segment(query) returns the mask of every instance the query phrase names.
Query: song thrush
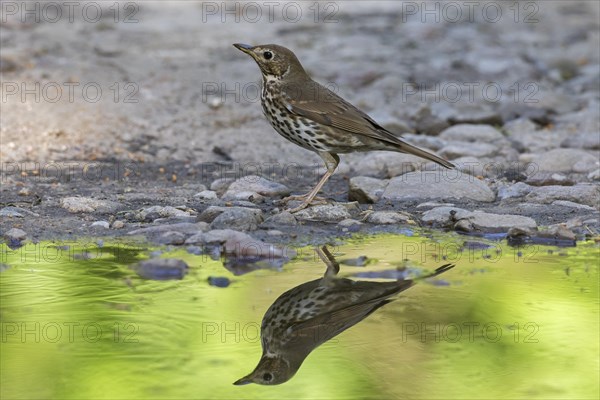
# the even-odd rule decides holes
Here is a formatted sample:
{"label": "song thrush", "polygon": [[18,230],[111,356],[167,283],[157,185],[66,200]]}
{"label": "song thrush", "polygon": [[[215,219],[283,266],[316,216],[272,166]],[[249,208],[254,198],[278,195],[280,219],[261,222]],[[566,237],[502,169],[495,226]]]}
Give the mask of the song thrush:
{"label": "song thrush", "polygon": [[324,160],[327,171],[312,191],[302,196],[292,196],[286,199],[303,199],[301,205],[289,211],[295,212],[308,206],[335,170],[339,162],[338,154],[379,150],[386,150],[412,154],[435,162],[447,168],[454,168],[452,163],[430,152],[412,145],[389,132],[366,114],[322,85],[312,80],[306,72],[293,52],[286,48],[275,44],[252,46],[244,44],[233,44],[236,48],[251,56],[259,66],[263,79],[261,101],[264,115],[276,131],[290,141],[306,149],[316,152]]}
{"label": "song thrush", "polygon": [[[340,266],[325,246],[315,249],[328,268],[322,278],[302,284],[284,293],[276,299],[264,315],[261,326],[262,357],[253,372],[235,382],[235,386],[253,383],[268,385],[274,385],[284,383],[293,377],[305,359],[315,348],[356,324],[381,307],[391,301],[391,297],[411,287],[415,284],[415,279],[401,279],[389,282],[359,281],[336,277]],[[438,275],[454,267],[451,263],[440,267],[430,274],[419,278],[424,279]]]}

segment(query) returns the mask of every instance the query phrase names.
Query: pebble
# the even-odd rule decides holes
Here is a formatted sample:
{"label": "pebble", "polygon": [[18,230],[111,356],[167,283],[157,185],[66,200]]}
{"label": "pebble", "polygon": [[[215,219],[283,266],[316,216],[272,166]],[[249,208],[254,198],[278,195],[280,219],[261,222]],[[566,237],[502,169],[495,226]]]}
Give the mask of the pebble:
{"label": "pebble", "polygon": [[294,215],[298,219],[323,222],[338,222],[342,220],[351,218],[351,215],[345,204],[325,204],[323,205],[316,205],[299,211]]}
{"label": "pebble", "polygon": [[387,178],[402,175],[417,170],[422,165],[426,164],[428,161],[413,155],[400,153],[375,151],[366,154],[355,162],[353,170],[364,176],[379,178]]}
{"label": "pebble", "polygon": [[596,132],[577,132],[579,133],[572,134],[562,141],[560,145],[565,148],[574,148],[594,150],[600,150],[600,135]]}
{"label": "pebble", "polygon": [[72,213],[90,213],[94,212],[107,213],[115,213],[120,206],[120,204],[116,202],[105,200],[100,200],[87,197],[67,197],[60,200],[60,206],[68,211]]}
{"label": "pebble", "polygon": [[539,203],[549,204],[557,200],[564,200],[595,207],[598,206],[600,195],[600,188],[596,185],[579,184],[572,186],[550,186],[536,187],[526,196],[526,200]]}
{"label": "pebble", "polygon": [[115,229],[120,229],[124,228],[125,224],[123,221],[119,220],[115,220],[112,224],[112,228]]}
{"label": "pebble", "polygon": [[20,242],[26,239],[27,235],[27,233],[21,229],[17,228],[11,228],[3,234],[3,236],[7,241]]}
{"label": "pebble", "polygon": [[195,194],[194,197],[202,200],[206,200],[210,201],[211,200],[215,200],[218,198],[216,192],[212,190],[205,190]]}
{"label": "pebble", "polygon": [[207,280],[210,286],[216,286],[214,287],[224,288],[228,287],[231,283],[231,281],[226,277],[214,277],[210,276]]}
{"label": "pebble", "polygon": [[443,170],[439,171],[415,172],[391,179],[382,196],[382,199],[389,200],[426,199],[466,199],[484,202],[492,202],[496,197],[486,183],[476,178],[454,170],[449,171]]}
{"label": "pebble", "polygon": [[344,219],[338,223],[338,228],[343,232],[358,232],[361,228],[363,224],[360,221],[352,219]]}
{"label": "pebble", "polygon": [[446,129],[438,135],[442,139],[450,141],[467,142],[475,143],[480,142],[488,143],[491,142],[504,139],[504,137],[500,131],[489,125],[477,124],[457,124]]}
{"label": "pebble", "polygon": [[381,197],[389,181],[366,176],[358,176],[350,178],[349,184],[348,199],[351,201],[357,201],[363,204],[368,204],[377,203]]}
{"label": "pebble", "polygon": [[214,191],[218,194],[222,194],[223,193],[227,190],[231,183],[235,181],[235,179],[233,178],[220,178],[213,181],[210,186],[210,190]]}
{"label": "pebble", "polygon": [[573,180],[562,174],[554,172],[541,171],[529,175],[525,181],[528,185],[535,186],[547,186],[552,185],[571,186],[575,184]]}
{"label": "pebble", "polygon": [[287,211],[283,211],[273,215],[269,217],[265,220],[261,226],[267,228],[276,228],[282,226],[297,226],[298,222],[294,215]]}
{"label": "pebble", "polygon": [[370,213],[367,217],[365,222],[382,225],[388,224],[413,223],[415,222],[411,220],[411,216],[404,213],[391,211],[377,211]]}
{"label": "pebble", "polygon": [[210,230],[212,231],[198,233],[190,237],[186,240],[185,244],[189,245],[208,244],[222,244],[226,253],[229,255],[244,257],[279,258],[291,259],[297,254],[291,247],[281,247],[268,243],[256,239],[246,233],[230,229]]}
{"label": "pebble", "polygon": [[132,266],[139,276],[145,279],[158,280],[182,279],[187,274],[189,267],[183,260],[163,258],[156,258],[149,260],[143,261]]}
{"label": "pebble", "polygon": [[541,154],[534,158],[534,162],[540,171],[569,172],[589,172],[597,169],[600,164],[597,156],[594,156],[583,150],[575,149],[563,149],[555,149]]}
{"label": "pebble", "polygon": [[188,217],[191,215],[189,211],[185,211],[175,207],[169,206],[153,206],[149,207],[146,207],[139,210],[134,213],[134,219],[140,221],[152,221],[156,220],[160,218],[171,218]]}
{"label": "pebble", "polygon": [[589,173],[587,176],[588,179],[595,180],[600,180],[600,169],[598,169],[594,171]]}
{"label": "pebble", "polygon": [[232,192],[234,193],[226,192],[221,199],[225,200],[245,201],[255,204],[263,203],[265,201],[265,197],[261,195],[256,192],[250,191],[242,191],[238,192]]}
{"label": "pebble", "polygon": [[454,141],[443,148],[439,151],[439,154],[448,159],[452,160],[459,157],[482,157],[494,155],[498,150],[497,146],[486,143],[475,143]]}
{"label": "pebble", "polygon": [[155,241],[157,243],[167,245],[180,245],[184,243],[186,239],[186,235],[180,232],[174,231],[167,231],[158,236]]}
{"label": "pebble", "polygon": [[9,206],[1,208],[0,211],[0,217],[19,218],[23,218],[26,216],[24,215],[39,217],[39,214],[30,211],[20,207]]}
{"label": "pebble", "polygon": [[212,229],[231,229],[248,231],[251,230],[256,230],[263,221],[262,211],[256,208],[242,207],[232,207],[210,206],[199,215],[198,219],[201,221],[209,222]]}
{"label": "pebble", "polygon": [[109,229],[110,227],[109,221],[101,220],[100,221],[96,221],[91,224],[91,227],[98,227],[106,229]]}
{"label": "pebble", "polygon": [[587,205],[575,203],[575,202],[563,200],[556,200],[551,203],[552,205],[557,206],[567,207],[574,208],[582,210],[596,211],[597,210],[593,207]]}
{"label": "pebble", "polygon": [[257,193],[262,196],[267,197],[281,197],[288,196],[291,192],[289,188],[283,184],[277,183],[256,175],[249,175],[238,179],[231,183],[223,195],[223,199],[236,199],[236,195],[240,193]]}
{"label": "pebble", "polygon": [[191,235],[200,232],[204,232],[209,230],[209,224],[203,221],[196,223],[192,223],[184,222],[186,223],[167,224],[147,227],[138,229],[128,232],[128,235],[144,235],[149,236],[157,234],[161,234],[165,232],[172,231],[180,232],[182,233]]}
{"label": "pebble", "polygon": [[527,229],[536,229],[537,225],[534,219],[525,216],[504,214],[495,214],[478,211],[473,212],[463,209],[452,207],[438,207],[423,213],[422,221],[427,224],[434,225],[432,224],[447,226],[460,222],[457,228],[464,231],[468,231],[481,230],[487,232],[504,232],[513,227],[517,227]]}
{"label": "pebble", "polygon": [[503,200],[514,198],[520,198],[525,196],[530,193],[533,188],[529,185],[525,183],[521,182],[516,182],[518,183],[505,185],[498,188],[498,199]]}

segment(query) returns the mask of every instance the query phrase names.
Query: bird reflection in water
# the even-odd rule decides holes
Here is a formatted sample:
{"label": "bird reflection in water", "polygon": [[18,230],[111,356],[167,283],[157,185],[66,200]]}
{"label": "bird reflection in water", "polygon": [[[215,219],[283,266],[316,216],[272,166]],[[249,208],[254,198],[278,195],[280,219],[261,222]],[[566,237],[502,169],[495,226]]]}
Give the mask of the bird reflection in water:
{"label": "bird reflection in water", "polygon": [[[282,294],[270,307],[265,314],[261,326],[262,357],[254,371],[234,383],[240,385],[251,383],[274,385],[284,383],[293,377],[307,356],[320,345],[361,321],[379,308],[392,301],[391,297],[415,285],[415,279],[401,279],[389,282],[360,281],[337,277],[339,265],[326,246],[316,249],[318,256],[327,264],[327,269],[323,277],[300,285]],[[454,267],[451,263],[440,267],[430,274],[419,278],[423,279],[436,276]]]}

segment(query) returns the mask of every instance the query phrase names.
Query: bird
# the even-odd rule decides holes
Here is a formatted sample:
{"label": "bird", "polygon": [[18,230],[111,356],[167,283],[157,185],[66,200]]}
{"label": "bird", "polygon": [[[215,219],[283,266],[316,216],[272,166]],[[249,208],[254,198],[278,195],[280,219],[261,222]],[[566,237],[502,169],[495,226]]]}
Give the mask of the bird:
{"label": "bird", "polygon": [[[264,385],[277,385],[288,381],[294,376],[307,356],[317,347],[361,321],[381,307],[392,301],[391,297],[415,285],[415,279],[405,278],[389,282],[363,281],[337,277],[340,266],[326,246],[315,249],[320,258],[325,262],[327,268],[322,278],[307,282],[287,291],[277,298],[265,313],[261,325],[261,335],[262,355],[258,364],[251,373],[236,381],[233,385],[242,385],[253,383]],[[429,274],[418,279],[434,277],[453,268],[454,264],[445,264]]]}
{"label": "bird", "polygon": [[324,86],[311,79],[294,53],[283,46],[271,44],[253,46],[236,42],[233,46],[252,57],[259,66],[263,82],[261,93],[261,103],[263,112],[267,120],[280,135],[299,146],[317,153],[325,163],[326,171],[318,183],[309,193],[299,196],[290,196],[284,199],[286,203],[292,200],[302,200],[301,205],[289,210],[293,213],[301,210],[312,204],[314,199],[316,203],[324,200],[315,198],[323,186],[334,173],[340,161],[339,154],[383,150],[412,154],[434,162],[448,169],[455,168],[454,164],[433,153],[410,144],[388,131],[365,113]]}

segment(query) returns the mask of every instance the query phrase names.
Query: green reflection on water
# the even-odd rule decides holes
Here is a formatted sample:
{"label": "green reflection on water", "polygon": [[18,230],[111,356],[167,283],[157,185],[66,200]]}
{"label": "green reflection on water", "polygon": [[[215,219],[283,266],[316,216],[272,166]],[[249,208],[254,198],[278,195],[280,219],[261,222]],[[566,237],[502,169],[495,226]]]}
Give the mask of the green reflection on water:
{"label": "green reflection on water", "polygon": [[[260,357],[259,324],[266,309],[284,291],[322,275],[324,267],[309,248],[299,249],[300,255],[281,271],[263,270],[236,277],[224,269],[221,262],[175,249],[162,256],[184,259],[191,269],[182,281],[150,281],[139,278],[127,265],[148,257],[148,251],[141,245],[117,242],[98,247],[92,242],[31,244],[14,251],[1,244],[1,262],[10,266],[0,274],[2,340],[0,358],[2,399],[35,398],[377,398],[598,398],[599,358],[598,246],[590,242],[566,249],[537,246],[515,249],[493,241],[488,249],[463,247],[467,238],[453,234],[422,234],[409,237],[388,235],[353,239],[332,250],[340,260],[365,255],[376,261],[365,267],[342,266],[341,277],[363,272],[392,270],[406,264],[430,270],[448,261],[458,266],[440,277],[448,286],[420,283],[370,317],[312,352],[291,382],[275,387],[235,386],[231,383],[252,370]],[[228,289],[208,286],[208,276],[226,276],[234,281]]]}

